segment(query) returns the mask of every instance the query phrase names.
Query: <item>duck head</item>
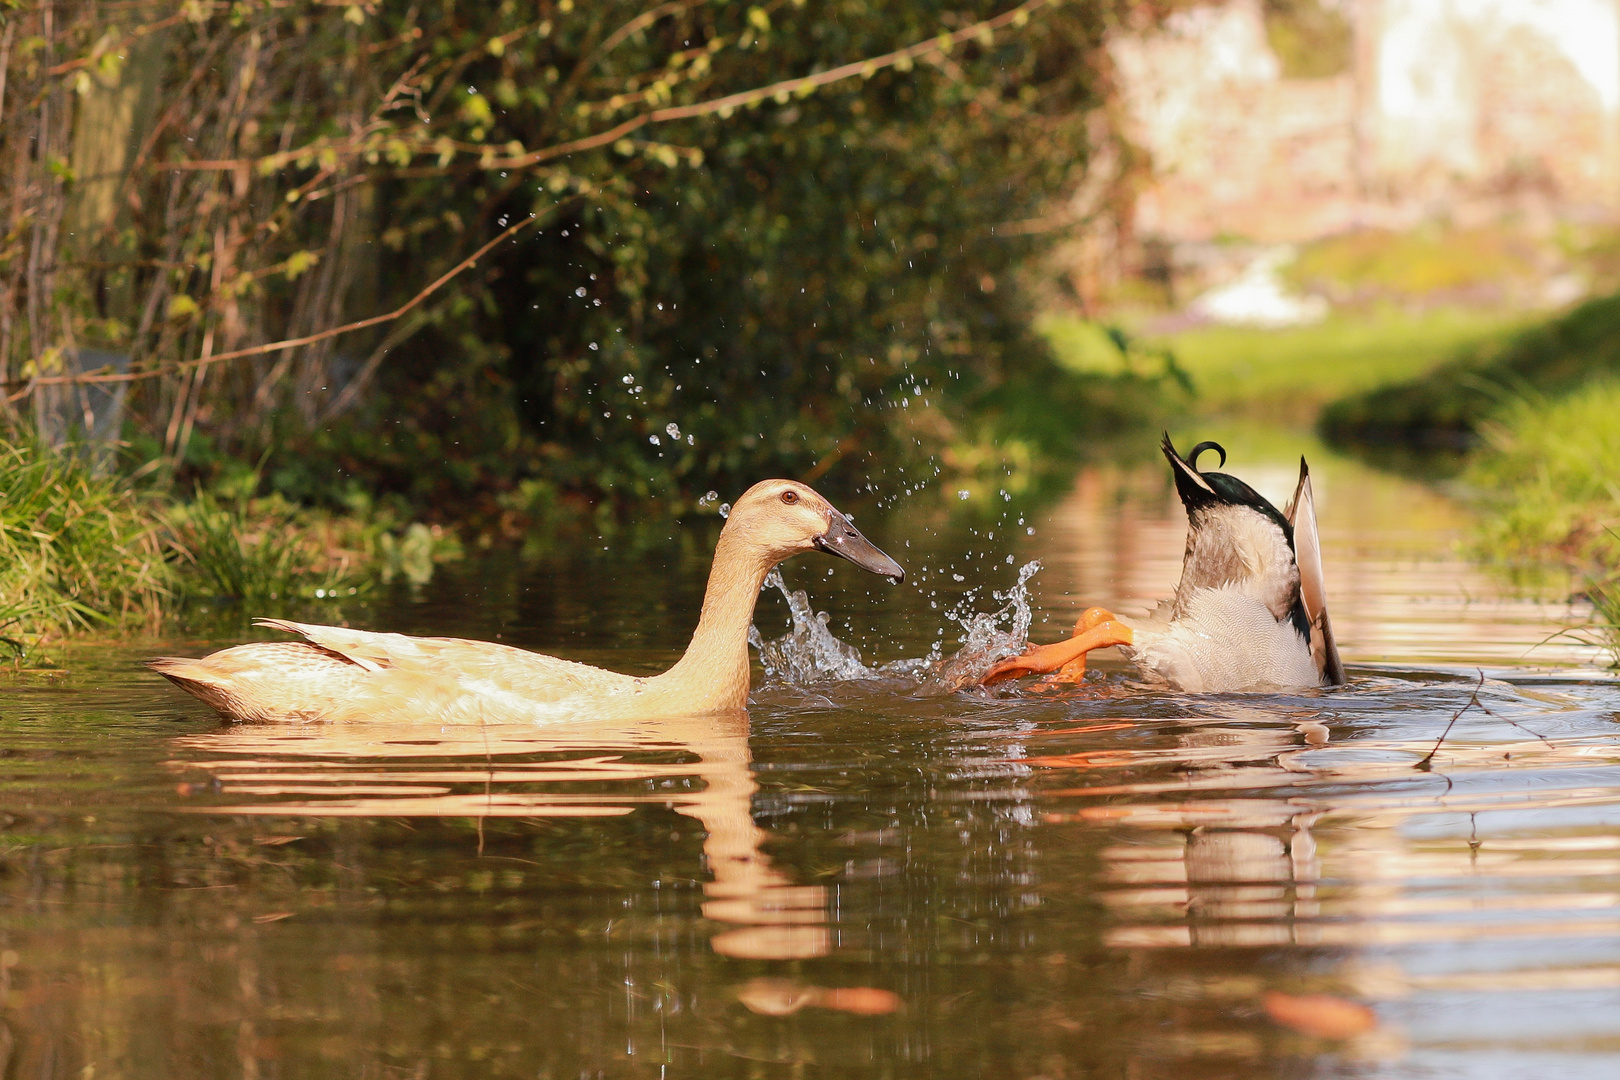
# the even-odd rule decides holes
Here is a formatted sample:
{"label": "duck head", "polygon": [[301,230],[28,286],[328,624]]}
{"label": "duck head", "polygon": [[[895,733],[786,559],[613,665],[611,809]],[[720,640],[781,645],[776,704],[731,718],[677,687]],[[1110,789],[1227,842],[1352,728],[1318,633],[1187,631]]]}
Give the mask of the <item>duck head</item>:
{"label": "duck head", "polygon": [[722,535],[731,534],[761,549],[773,564],[815,548],[848,560],[863,569],[898,583],[904,579],[904,568],[865,538],[853,525],[850,520],[810,487],[790,480],[766,480],[752,486],[733,506]]}

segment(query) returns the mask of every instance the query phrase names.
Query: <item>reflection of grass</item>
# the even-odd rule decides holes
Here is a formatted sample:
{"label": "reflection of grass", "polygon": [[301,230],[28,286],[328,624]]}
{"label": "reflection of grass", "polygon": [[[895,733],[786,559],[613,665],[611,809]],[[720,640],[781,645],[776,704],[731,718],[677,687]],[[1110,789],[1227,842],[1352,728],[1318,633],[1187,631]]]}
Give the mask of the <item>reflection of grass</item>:
{"label": "reflection of grass", "polygon": [[[1501,334],[1511,325],[1511,317],[1499,313],[1440,308],[1417,314],[1385,308],[1365,314],[1336,314],[1318,325],[1278,330],[1222,326],[1199,327],[1165,337],[1158,342],[1172,350],[1197,387],[1199,405],[1205,411],[1252,414],[1309,423],[1327,401],[1394,381],[1415,378],[1460,350]],[[1062,348],[1059,337],[1051,335],[1055,348]]]}

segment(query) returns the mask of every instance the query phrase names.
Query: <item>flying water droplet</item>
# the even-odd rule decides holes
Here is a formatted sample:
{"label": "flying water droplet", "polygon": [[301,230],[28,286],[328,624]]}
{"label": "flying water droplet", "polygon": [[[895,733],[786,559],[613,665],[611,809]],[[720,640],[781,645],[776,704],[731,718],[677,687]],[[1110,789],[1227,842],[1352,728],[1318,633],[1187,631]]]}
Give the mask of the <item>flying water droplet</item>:
{"label": "flying water droplet", "polygon": [[672,440],[679,441],[681,437],[680,429],[676,423],[672,422],[665,426],[665,432]]}
{"label": "flying water droplet", "polygon": [[722,503],[718,509],[719,516],[728,520],[731,509],[731,504],[727,503]]}

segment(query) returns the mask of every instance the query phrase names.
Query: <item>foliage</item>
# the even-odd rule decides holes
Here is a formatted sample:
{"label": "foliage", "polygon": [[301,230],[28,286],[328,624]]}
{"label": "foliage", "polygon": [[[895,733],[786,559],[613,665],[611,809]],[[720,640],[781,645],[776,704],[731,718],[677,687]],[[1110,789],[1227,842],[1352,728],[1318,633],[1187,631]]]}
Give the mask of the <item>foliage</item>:
{"label": "foliage", "polygon": [[154,623],[172,594],[173,578],[166,560],[161,524],[149,503],[122,482],[99,475],[84,455],[51,453],[30,445],[12,446],[0,442],[0,633],[13,648],[26,638],[112,624]]}
{"label": "foliage", "polygon": [[438,564],[461,557],[460,545],[440,528],[403,521],[384,510],[336,515],[294,506],[279,498],[222,497],[202,489],[188,502],[173,500],[160,489],[142,489],[97,467],[92,457],[74,448],[59,452],[34,443],[0,444],[0,644],[19,653],[27,643],[85,630],[112,632],[153,629],[186,612],[228,610],[236,617],[293,613],[310,604],[354,595],[374,582],[401,577],[415,584],[429,580]]}
{"label": "foliage", "polygon": [[1485,343],[1464,349],[1453,360],[1419,377],[1369,390],[1334,402],[1323,413],[1320,428],[1328,441],[1361,446],[1405,446],[1417,448],[1464,448],[1473,444],[1482,424],[1519,396],[1553,398],[1575,391],[1593,377],[1620,375],[1620,295],[1590,300],[1566,314],[1520,332],[1500,344]]}
{"label": "foliage", "polygon": [[[51,26],[29,12],[6,23],[24,37],[0,125],[0,154],[18,176],[0,254],[0,378],[26,397],[41,433],[73,413],[70,382],[92,345],[131,356],[130,444],[175,467],[202,436],[217,462],[269,454],[264,476],[289,498],[339,501],[352,482],[437,507],[478,499],[495,514],[501,494],[538,479],[565,497],[688,504],[710,486],[735,487],[768,471],[817,476],[837,466],[900,467],[959,441],[983,442],[981,415],[1017,416],[996,404],[1016,379],[1062,380],[1025,324],[1013,270],[1042,240],[996,236],[996,226],[1032,217],[1087,161],[1086,114],[1107,88],[1098,71],[1103,33],[1134,6],[1121,1],[770,0],[760,4],[546,0],[534,5],[378,2],[204,5],[156,0],[97,20],[89,6]],[[330,337],[343,324],[413,302],[402,318]],[[532,218],[534,225],[469,267],[467,255]],[[1073,441],[1068,429],[1027,434],[1048,451]],[[424,296],[427,283],[460,266],[466,273]]]}
{"label": "foliage", "polygon": [[1464,474],[1465,481],[1485,494],[1493,509],[1484,519],[1483,551],[1495,558],[1515,562],[1564,557],[1583,565],[1620,566],[1620,539],[1613,530],[1620,526],[1620,423],[1620,380],[1599,378],[1562,399],[1520,398],[1511,402],[1499,418],[1482,424],[1485,442]]}
{"label": "foliage", "polygon": [[1281,62],[1284,76],[1299,78],[1325,78],[1349,71],[1353,57],[1354,35],[1350,22],[1338,3],[1327,0],[1265,0],[1265,26],[1269,44]]}

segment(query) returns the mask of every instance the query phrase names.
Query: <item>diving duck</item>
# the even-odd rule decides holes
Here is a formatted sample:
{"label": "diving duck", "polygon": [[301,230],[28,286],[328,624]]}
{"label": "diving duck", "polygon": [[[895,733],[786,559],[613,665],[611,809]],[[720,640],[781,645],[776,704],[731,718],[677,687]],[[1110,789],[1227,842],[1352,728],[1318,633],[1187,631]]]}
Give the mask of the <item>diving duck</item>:
{"label": "diving duck", "polygon": [[269,619],[255,620],[257,625],[298,635],[305,640],[243,644],[197,659],[165,657],[146,664],[232,721],[418,720],[441,723],[520,722],[569,717],[604,718],[689,716],[736,711],[746,704],[750,678],[747,634],[764,577],[780,562],[816,548],[899,583],[905,575],[900,565],[864,538],[846,517],[808,486],[787,480],[766,480],[751,487],[732,508],[719,539],[696,630],[683,656],[670,670],[653,677],[634,677],[497,643],[449,638],[423,638]]}
{"label": "diving duck", "polygon": [[1070,640],[1039,647],[993,666],[982,679],[984,686],[1030,674],[1057,672],[1050,682],[1074,682],[1084,675],[1086,652],[1117,644],[1148,679],[1187,692],[1225,692],[1338,685],[1346,682],[1327,612],[1320,550],[1309,471],[1302,456],[1297,492],[1284,513],[1244,482],[1223,472],[1200,472],[1195,463],[1203,452],[1216,451],[1224,468],[1227,452],[1215,442],[1201,442],[1183,459],[1166,435],[1161,443],[1189,521],[1182,576],[1173,596],[1144,619],[1129,622],[1100,607],[1086,610]]}

